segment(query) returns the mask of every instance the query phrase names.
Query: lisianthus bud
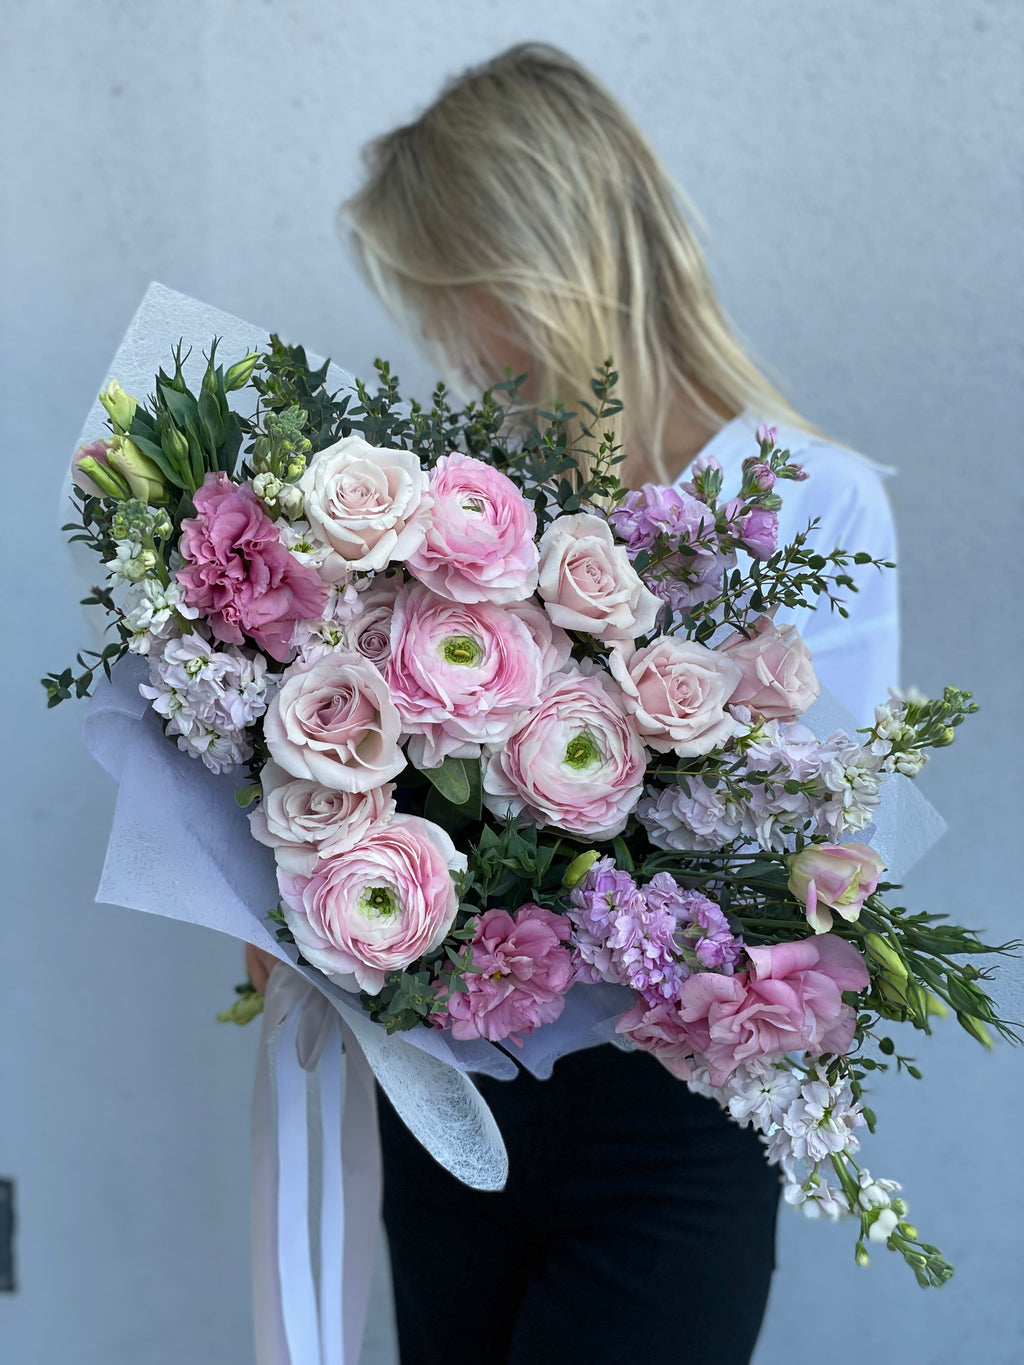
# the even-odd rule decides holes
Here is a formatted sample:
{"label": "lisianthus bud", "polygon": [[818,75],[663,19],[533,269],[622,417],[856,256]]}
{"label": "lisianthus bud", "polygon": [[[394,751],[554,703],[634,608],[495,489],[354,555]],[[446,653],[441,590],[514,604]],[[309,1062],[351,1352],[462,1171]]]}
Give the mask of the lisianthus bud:
{"label": "lisianthus bud", "polygon": [[244,358],[229,368],[224,377],[224,385],[225,391],[230,392],[243,388],[249,381],[260,358],[258,352],[250,352]]}
{"label": "lisianthus bud", "polygon": [[90,495],[123,499],[130,496],[130,490],[124,479],[109,466],[108,459],[109,442],[101,440],[80,448],[72,462],[72,474],[75,485]]}
{"label": "lisianthus bud", "polygon": [[99,400],[108,413],[116,428],[125,432],[129,429],[137,406],[137,400],[122,389],[116,380],[112,380],[99,395]]}
{"label": "lisianthus bud", "polygon": [[162,472],[154,462],[144,455],[130,439],[120,435],[112,442],[108,452],[109,465],[126,480],[133,496],[149,504],[164,502],[167,498],[167,487]]}
{"label": "lisianthus bud", "polygon": [[787,885],[790,892],[804,904],[808,922],[816,933],[826,933],[832,928],[833,910],[849,922],[857,920],[865,899],[875,891],[881,874],[885,869],[882,859],[868,846],[854,843],[845,845],[822,844],[810,845],[787,858],[790,875]]}
{"label": "lisianthus bud", "polygon": [[563,877],[563,886],[568,889],[573,889],[583,881],[594,864],[601,856],[597,850],[589,850],[577,856],[569,865]]}
{"label": "lisianthus bud", "polygon": [[189,449],[187,439],[183,433],[176,428],[172,427],[164,433],[161,443],[167,457],[171,460],[183,471],[189,469]]}

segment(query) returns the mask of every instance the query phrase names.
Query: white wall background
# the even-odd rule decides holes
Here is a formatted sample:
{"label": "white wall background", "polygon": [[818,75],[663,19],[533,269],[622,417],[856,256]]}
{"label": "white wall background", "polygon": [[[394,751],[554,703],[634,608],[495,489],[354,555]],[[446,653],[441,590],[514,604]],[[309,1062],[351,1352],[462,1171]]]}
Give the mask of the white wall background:
{"label": "white wall background", "polygon": [[[906,680],[929,690],[950,680],[973,689],[984,711],[922,781],[953,830],[915,874],[908,895],[1004,939],[1020,931],[1019,546],[1022,430],[1020,190],[1024,9],[1012,0],[820,0],[637,0],[559,0],[515,6],[484,0],[305,3],[300,0],[0,0],[1,383],[4,478],[3,862],[7,891],[0,926],[0,1172],[19,1182],[19,1292],[0,1296],[0,1358],[8,1365],[235,1365],[251,1360],[247,1271],[247,1108],[255,1037],[213,1023],[239,975],[237,948],[202,932],[92,903],[113,790],[82,752],[72,705],[46,716],[38,676],[67,659],[82,635],[51,510],[63,467],[108,359],[146,284],[154,278],[273,328],[363,374],[384,353],[415,392],[432,378],[357,281],[332,231],[335,204],[354,183],[363,140],[419,110],[445,76],[515,40],[539,36],[572,49],[623,97],[707,220],[716,275],[731,313],[798,403],[824,427],[902,471],[892,486],[901,530]],[[960,1267],[945,1290],[923,1293],[890,1257],[857,1272],[847,1232],[783,1219],[781,1264],[757,1365],[915,1358],[922,1365],[1018,1365],[1024,1354],[1020,1057],[1003,1048],[990,1057],[948,1026],[924,1048],[925,1081],[883,1087],[884,1130],[872,1143],[871,1168],[905,1177],[914,1220]]]}

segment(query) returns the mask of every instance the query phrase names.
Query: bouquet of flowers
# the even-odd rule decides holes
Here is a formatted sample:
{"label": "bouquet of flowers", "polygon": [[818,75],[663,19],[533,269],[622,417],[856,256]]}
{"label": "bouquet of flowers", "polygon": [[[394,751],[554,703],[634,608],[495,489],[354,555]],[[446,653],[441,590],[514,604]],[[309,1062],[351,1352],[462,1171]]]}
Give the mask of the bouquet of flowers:
{"label": "bouquet of flowers", "polygon": [[[870,728],[817,735],[800,720],[820,693],[810,655],[794,626],[775,624],[779,608],[816,607],[844,614],[852,567],[875,562],[854,547],[817,553],[805,533],[777,545],[780,488],[804,475],[768,428],[759,429],[738,488],[726,489],[714,459],[698,459],[680,488],[620,486],[612,364],[596,375],[583,419],[560,408],[529,424],[517,412],[515,379],[456,411],[439,385],[430,410],[402,403],[388,365],[378,363],[379,386],[332,394],[303,351],[277,339],[224,369],[213,342],[198,394],[186,384],[181,346],[145,403],[111,383],[101,396],[111,429],[76,453],[73,539],[95,553],[107,576],[86,601],[108,615],[112,641],[44,680],[50,704],[85,695],[129,653],[145,657],[150,677],[141,687],[172,743],[216,773],[235,772],[254,840],[273,851],[281,901],[267,913],[293,958],[359,997],[367,1016],[389,1032],[424,1027],[509,1048],[558,1019],[574,983],[615,983],[624,993],[618,1034],[759,1133],[783,1176],[786,1200],[815,1216],[853,1216],[859,1264],[871,1242],[901,1252],[921,1285],[941,1285],[952,1269],[909,1223],[897,1183],[874,1177],[857,1160],[862,1132],[876,1123],[863,1098],[867,1073],[888,1068],[919,1074],[884,1029],[889,1020],[929,1033],[933,1017],[950,1012],[982,1043],[1013,1034],[987,997],[978,960],[1017,945],[992,946],[941,916],[897,907],[869,831],[885,785],[913,776],[976,707],[962,690],[881,700]],[[243,1022],[262,1004],[248,983],[229,1016]]]}

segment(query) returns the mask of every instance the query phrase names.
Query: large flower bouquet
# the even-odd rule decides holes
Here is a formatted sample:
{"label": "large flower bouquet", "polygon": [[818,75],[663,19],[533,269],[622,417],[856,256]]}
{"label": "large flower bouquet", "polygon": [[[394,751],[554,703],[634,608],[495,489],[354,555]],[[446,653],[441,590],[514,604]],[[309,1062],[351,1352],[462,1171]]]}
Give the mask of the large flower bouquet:
{"label": "large flower bouquet", "polygon": [[[952,1269],[909,1223],[895,1182],[875,1178],[857,1162],[860,1132],[876,1122],[861,1093],[867,1073],[892,1066],[918,1075],[882,1027],[889,1020],[925,1031],[949,1009],[980,1042],[1012,1031],[996,1014],[973,959],[1002,951],[938,916],[895,908],[869,829],[885,783],[913,776],[976,707],[954,687],[937,700],[892,695],[866,730],[818,735],[800,721],[819,693],[810,655],[794,626],[775,624],[778,608],[844,609],[852,568],[873,562],[854,547],[818,553],[805,533],[778,547],[779,488],[804,474],[761,428],[734,490],[712,459],[697,460],[681,488],[619,486],[611,366],[597,376],[582,427],[560,408],[531,426],[516,418],[514,380],[455,412],[439,386],[431,410],[402,404],[386,364],[377,389],[331,394],[302,351],[273,340],[267,354],[250,353],[225,371],[212,347],[198,394],[187,387],[180,348],[145,404],[111,384],[102,395],[112,431],[76,453],[74,538],[95,552],[108,577],[87,600],[110,615],[111,643],[44,681],[51,705],[88,690],[129,652],[147,657],[150,680],[141,687],[171,741],[215,772],[236,771],[253,838],[274,852],[282,901],[268,913],[296,958],[350,991],[387,1031],[426,1027],[508,1046],[558,1019],[573,983],[612,982],[625,989],[618,1033],[758,1132],[783,1176],[786,1199],[811,1214],[855,1218],[859,1263],[873,1242],[901,1252],[922,1285],[943,1283]],[[250,1018],[261,1002],[247,986],[231,1017]]]}

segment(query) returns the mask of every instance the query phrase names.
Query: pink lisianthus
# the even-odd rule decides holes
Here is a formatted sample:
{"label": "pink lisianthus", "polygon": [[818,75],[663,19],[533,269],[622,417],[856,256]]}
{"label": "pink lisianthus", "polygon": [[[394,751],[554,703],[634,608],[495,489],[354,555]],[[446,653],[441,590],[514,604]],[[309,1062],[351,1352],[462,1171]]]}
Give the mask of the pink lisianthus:
{"label": "pink lisianthus", "polygon": [[693,1073],[694,1049],[685,1024],[681,1019],[675,1002],[661,1001],[653,1003],[638,998],[634,1006],[618,1019],[615,1032],[625,1034],[640,1050],[651,1052],[676,1078],[689,1081]]}
{"label": "pink lisianthus", "polygon": [[453,923],[459,901],[452,870],[464,870],[468,862],[442,828],[415,815],[397,814],[387,823],[372,827],[355,847],[321,861],[311,877],[278,872],[285,919],[304,958],[343,988],[379,992],[388,971],[402,968],[439,946]]}
{"label": "pink lisianthus", "polygon": [[600,671],[589,676],[579,672],[565,672],[548,679],[543,700],[501,748],[485,749],[483,784],[485,805],[500,818],[517,814],[532,824],[550,824],[589,838],[610,839],[621,832],[642,791],[646,764],[646,752],[624,707],[621,690],[607,673]]}
{"label": "pink lisianthus", "polygon": [[87,494],[94,497],[108,496],[80,466],[82,461],[94,461],[103,469],[109,469],[108,451],[112,443],[109,439],[99,439],[77,448],[72,461],[71,471],[73,484]]}
{"label": "pink lisianthus", "polygon": [[778,1057],[792,1051],[845,1053],[854,1039],[857,1012],[841,1000],[843,991],[861,991],[869,985],[869,975],[863,959],[851,943],[830,934],[815,938],[763,947],[747,947],[752,970],[731,977],[712,972],[695,973],[680,985],[677,1008],[692,1049],[707,1060],[712,1085],[722,1085],[740,1064],[754,1057]]}
{"label": "pink lisianthus", "polygon": [[832,910],[849,922],[857,920],[865,901],[876,889],[885,864],[876,852],[866,845],[853,843],[845,845],[811,844],[787,858],[790,874],[787,888],[804,904],[808,922],[817,934],[827,933],[833,925]]}
{"label": "pink lisianthus", "polygon": [[452,991],[446,1001],[446,1014],[437,1015],[440,1023],[450,1023],[453,1036],[461,1041],[483,1037],[494,1043],[510,1038],[521,1045],[521,1035],[558,1018],[564,1006],[564,998],[574,979],[571,952],[564,945],[570,934],[570,925],[563,917],[530,902],[518,909],[514,916],[501,909],[489,909],[479,918],[472,942],[472,969],[463,976],[467,991]]}
{"label": "pink lisianthus", "polygon": [[401,717],[405,731],[413,735],[408,753],[417,767],[437,768],[447,756],[474,757],[484,743],[495,744],[504,741],[541,697],[541,652],[523,621],[509,610],[488,602],[455,603],[416,583],[397,594],[391,625],[391,654],[383,670],[392,700]]}
{"label": "pink lisianthus", "polygon": [[432,472],[430,488],[433,506],[424,541],[406,560],[407,569],[429,589],[451,601],[507,603],[524,599],[534,591],[537,581],[536,513],[512,480],[489,464],[459,451],[440,457]]}
{"label": "pink lisianthus", "polygon": [[249,484],[234,485],[225,472],[209,473],[193,498],[199,516],[183,521],[180,548],[185,564],[177,573],[186,604],[196,609],[208,622],[216,640],[239,645],[247,634],[272,658],[282,662],[289,657],[295,621],[319,617],[326,602],[327,590],[314,569],[300,563],[289,552]]}
{"label": "pink lisianthus", "polygon": [[730,660],[740,668],[741,677],[730,699],[732,706],[743,705],[765,720],[792,721],[807,710],[819,695],[820,687],[812,665],[810,652],[794,625],[776,626],[770,617],[763,615],[754,623],[754,634],[748,638],[736,631],[715,648],[717,654]]}

